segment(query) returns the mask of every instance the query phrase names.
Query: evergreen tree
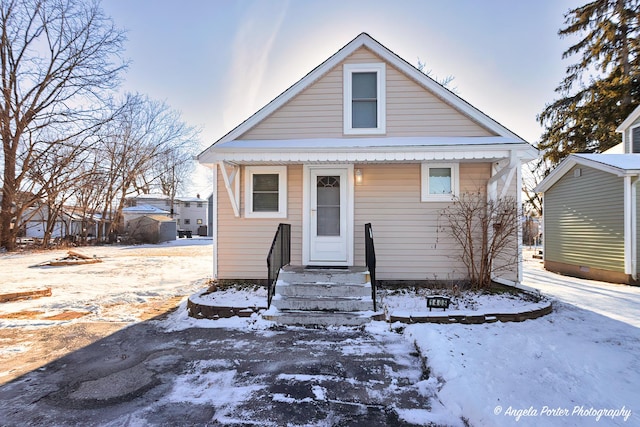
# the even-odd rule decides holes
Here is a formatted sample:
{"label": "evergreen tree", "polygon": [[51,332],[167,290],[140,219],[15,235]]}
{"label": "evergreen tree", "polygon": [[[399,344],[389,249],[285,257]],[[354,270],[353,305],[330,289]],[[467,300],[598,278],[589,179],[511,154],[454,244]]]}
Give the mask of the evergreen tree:
{"label": "evergreen tree", "polygon": [[571,153],[580,152],[601,152],[619,143],[621,137],[614,131],[640,101],[640,0],[595,0],[586,5],[570,10],[565,15],[565,27],[559,30],[560,37],[575,36],[580,39],[563,53],[563,59],[581,54],[578,61],[567,68],[565,78],[555,90],[562,97],[547,106],[537,119],[545,129],[538,146],[544,153],[544,158],[554,166]]}

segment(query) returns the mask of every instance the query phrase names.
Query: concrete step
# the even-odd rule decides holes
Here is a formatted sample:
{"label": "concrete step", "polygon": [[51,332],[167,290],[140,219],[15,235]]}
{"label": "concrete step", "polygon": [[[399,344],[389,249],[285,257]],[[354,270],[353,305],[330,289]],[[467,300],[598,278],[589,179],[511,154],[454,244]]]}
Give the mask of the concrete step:
{"label": "concrete step", "polygon": [[316,268],[307,268],[300,266],[286,266],[281,269],[278,278],[286,283],[324,283],[347,284],[364,284],[370,281],[369,273],[366,267],[351,267],[347,269],[327,268],[318,269]]}
{"label": "concrete step", "polygon": [[276,294],[272,300],[272,305],[281,310],[298,310],[321,311],[328,311],[349,312],[373,310],[373,302],[370,295],[367,297],[324,297],[284,296]]}
{"label": "concrete step", "polygon": [[368,282],[364,284],[341,284],[333,282],[297,283],[289,283],[279,280],[276,284],[276,293],[287,297],[291,296],[296,297],[364,297],[371,296],[371,284]]}
{"label": "concrete step", "polygon": [[269,310],[263,314],[263,317],[268,320],[274,321],[280,324],[309,326],[313,325],[328,326],[360,326],[368,323],[373,319],[377,319],[382,313],[366,312],[362,313],[358,312],[337,312],[315,311],[287,311]]}

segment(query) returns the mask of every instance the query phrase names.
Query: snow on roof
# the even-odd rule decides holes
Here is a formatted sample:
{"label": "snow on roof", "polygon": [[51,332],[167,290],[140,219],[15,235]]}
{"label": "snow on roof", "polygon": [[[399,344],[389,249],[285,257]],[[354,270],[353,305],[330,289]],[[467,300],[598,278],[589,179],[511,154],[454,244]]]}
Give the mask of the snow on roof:
{"label": "snow on roof", "polygon": [[509,157],[514,150],[522,161],[529,161],[537,158],[538,152],[533,146],[519,139],[505,136],[491,136],[489,137],[395,137],[387,138],[381,137],[365,138],[329,138],[270,140],[236,140],[219,143],[209,148],[206,162],[214,163],[220,161],[231,161],[239,164],[253,162],[290,162],[294,163],[305,162],[339,162],[343,161],[382,162],[439,160],[452,159],[484,159]]}
{"label": "snow on roof", "polygon": [[157,193],[153,194],[140,194],[133,197],[131,198],[134,199],[158,199],[163,200],[170,199],[170,197],[166,195]]}
{"label": "snow on roof", "polygon": [[206,199],[202,199],[197,197],[176,197],[175,199],[176,201],[187,202],[197,202],[206,203],[207,201]]}
{"label": "snow on roof", "polygon": [[587,160],[616,168],[626,172],[631,172],[640,173],[640,154],[575,154],[576,157],[582,158]]}
{"label": "snow on roof", "polygon": [[169,212],[156,207],[151,205],[138,205],[140,206],[135,206],[123,208],[123,213],[128,213],[149,214],[169,214]]}
{"label": "snow on roof", "polygon": [[278,140],[236,140],[220,143],[212,149],[217,150],[222,150],[226,148],[231,148],[243,150],[257,150],[302,149],[339,149],[381,147],[423,147],[463,145],[521,144],[524,142],[518,139],[496,136],[489,137],[407,137],[385,138],[325,138]]}
{"label": "snow on roof", "polygon": [[150,214],[148,215],[144,215],[143,217],[151,219],[157,222],[175,222],[175,220],[174,219],[167,216],[160,215],[156,214]]}

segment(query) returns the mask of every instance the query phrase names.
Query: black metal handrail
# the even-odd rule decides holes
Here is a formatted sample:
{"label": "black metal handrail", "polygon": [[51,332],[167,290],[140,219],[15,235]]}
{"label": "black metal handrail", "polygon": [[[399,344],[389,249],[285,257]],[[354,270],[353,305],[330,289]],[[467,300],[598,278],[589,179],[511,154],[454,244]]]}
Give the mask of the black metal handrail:
{"label": "black metal handrail", "polygon": [[290,264],[291,230],[291,225],[289,224],[280,223],[277,230],[267,257],[268,278],[267,281],[268,303],[267,305],[269,309],[275,289],[275,285],[280,269],[284,266]]}
{"label": "black metal handrail", "polygon": [[366,265],[368,269],[371,278],[371,282],[373,305],[374,311],[377,311],[376,292],[377,285],[376,280],[376,258],[373,235],[371,223],[365,223],[365,251]]}

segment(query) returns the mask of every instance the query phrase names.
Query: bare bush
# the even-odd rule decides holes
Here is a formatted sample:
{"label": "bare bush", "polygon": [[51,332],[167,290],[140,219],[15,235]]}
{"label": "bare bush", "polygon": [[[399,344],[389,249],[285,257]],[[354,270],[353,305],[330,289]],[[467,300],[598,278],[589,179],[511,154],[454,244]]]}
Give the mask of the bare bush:
{"label": "bare bush", "polygon": [[493,200],[487,200],[485,195],[480,192],[474,193],[465,193],[455,199],[453,203],[442,211],[442,215],[446,218],[449,226],[446,230],[460,247],[459,257],[466,267],[471,286],[476,289],[484,289],[490,287],[493,275],[500,271],[509,269],[516,265],[518,260],[517,245],[518,221],[518,206],[514,197],[506,197]]}

